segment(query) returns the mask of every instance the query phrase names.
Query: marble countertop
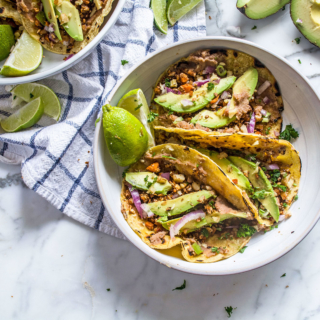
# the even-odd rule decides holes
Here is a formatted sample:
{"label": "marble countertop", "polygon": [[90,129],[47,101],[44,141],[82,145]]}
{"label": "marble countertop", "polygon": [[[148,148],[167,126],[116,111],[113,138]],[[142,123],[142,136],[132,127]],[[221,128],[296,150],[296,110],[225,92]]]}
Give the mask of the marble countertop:
{"label": "marble countertop", "polygon": [[[184,273],[170,269],[149,258],[130,243],[98,232],[74,221],[65,216],[39,196],[24,186],[21,179],[19,167],[0,164],[0,320],[73,319],[81,320],[118,319],[227,319],[226,306],[238,307],[232,315],[232,319],[320,319],[319,287],[320,270],[320,224],[316,225],[309,235],[295,248],[283,257],[266,266],[246,273],[229,276],[198,276]],[[291,21],[288,8],[269,18],[259,21],[248,20],[235,9],[235,0],[207,0],[207,35],[237,36],[259,44],[286,58],[303,74],[309,78],[314,89],[320,94],[320,49],[312,45],[302,37],[299,45],[293,40],[301,36]],[[171,291],[181,285],[186,279],[186,289],[181,291]],[[241,30],[240,35],[234,27],[239,26]]]}

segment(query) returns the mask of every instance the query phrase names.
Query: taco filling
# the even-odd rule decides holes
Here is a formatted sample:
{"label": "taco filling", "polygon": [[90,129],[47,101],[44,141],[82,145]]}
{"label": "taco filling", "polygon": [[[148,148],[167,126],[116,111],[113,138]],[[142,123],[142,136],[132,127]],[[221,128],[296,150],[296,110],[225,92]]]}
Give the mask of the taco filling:
{"label": "taco filling", "polygon": [[202,130],[207,132],[228,133],[252,133],[277,137],[281,129],[281,112],[283,108],[282,100],[276,86],[275,80],[269,71],[253,58],[245,54],[231,50],[221,51],[205,49],[194,53],[171,66],[159,79],[154,90],[154,107],[158,112],[158,117],[155,126],[167,128],[178,128],[188,130]]}

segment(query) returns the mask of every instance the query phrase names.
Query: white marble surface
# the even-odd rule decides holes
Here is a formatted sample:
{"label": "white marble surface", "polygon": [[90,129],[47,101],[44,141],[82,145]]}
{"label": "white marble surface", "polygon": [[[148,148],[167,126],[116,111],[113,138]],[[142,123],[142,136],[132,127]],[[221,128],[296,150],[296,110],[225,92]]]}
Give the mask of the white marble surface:
{"label": "white marble surface", "polygon": [[[320,319],[320,272],[320,223],[316,226],[303,242],[282,258],[262,268],[242,274],[220,277],[197,276],[172,270],[150,259],[128,242],[111,237],[88,228],[64,216],[40,197],[23,186],[19,174],[20,168],[1,164],[0,169],[0,320],[12,320],[65,319],[69,320],[114,319],[226,319],[225,306],[237,307],[231,319]],[[287,58],[296,68],[310,79],[313,87],[320,93],[320,50],[303,38],[299,45],[292,40],[301,36],[291,22],[288,9],[262,21],[252,21],[241,15],[235,8],[235,0],[207,0],[207,17],[208,35],[229,35],[232,26],[241,26],[241,37],[259,44]],[[185,278],[188,286],[184,291],[171,291],[181,284]],[[287,277],[280,277],[285,272]],[[257,29],[251,30],[256,25]]]}

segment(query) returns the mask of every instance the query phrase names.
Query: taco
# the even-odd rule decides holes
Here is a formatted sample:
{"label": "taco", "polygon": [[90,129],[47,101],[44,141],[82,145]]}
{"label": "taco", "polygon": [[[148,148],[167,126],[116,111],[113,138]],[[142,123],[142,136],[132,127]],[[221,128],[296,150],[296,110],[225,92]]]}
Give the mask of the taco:
{"label": "taco", "polygon": [[55,53],[62,54],[74,54],[78,52],[82,49],[97,35],[105,17],[110,12],[112,5],[112,0],[54,0],[17,0],[17,5],[22,21],[24,27],[31,36],[42,44],[44,48]]}
{"label": "taco", "polygon": [[23,25],[22,24],[20,16],[17,10],[17,8],[15,4],[2,0],[0,0],[0,24],[3,25],[10,25],[13,29],[14,31],[18,30],[19,26]]}
{"label": "taco", "polygon": [[254,218],[250,208],[247,203],[247,196],[242,196],[242,191],[229,181],[220,168],[206,156],[191,148],[174,144],[164,144],[149,149],[145,155],[125,172],[122,187],[121,197],[122,211],[124,217],[130,226],[146,244],[155,249],[168,249],[177,245],[182,245],[182,256],[189,262],[213,262],[225,259],[235,254],[248,243],[251,237],[259,228],[258,223]]}
{"label": "taco", "polygon": [[203,49],[191,54],[186,58],[181,59],[168,68],[159,78],[155,86],[152,99],[152,110],[159,115],[154,123],[154,128],[169,131],[178,128],[185,132],[190,131],[200,134],[204,131],[217,135],[228,133],[251,133],[273,137],[278,137],[281,131],[282,121],[283,102],[275,79],[269,70],[256,59],[244,53],[233,50],[217,50]]}
{"label": "taco", "polygon": [[204,133],[200,136],[184,136],[183,138],[177,133],[164,134],[157,131],[157,143],[163,143],[168,141],[187,145],[197,150],[208,157],[218,165],[223,171],[230,182],[237,188],[247,195],[249,199],[248,204],[256,219],[263,226],[270,226],[286,218],[290,217],[289,208],[293,202],[297,197],[301,174],[301,161],[298,153],[288,141],[259,136],[244,134],[226,134],[218,136],[210,134]]}

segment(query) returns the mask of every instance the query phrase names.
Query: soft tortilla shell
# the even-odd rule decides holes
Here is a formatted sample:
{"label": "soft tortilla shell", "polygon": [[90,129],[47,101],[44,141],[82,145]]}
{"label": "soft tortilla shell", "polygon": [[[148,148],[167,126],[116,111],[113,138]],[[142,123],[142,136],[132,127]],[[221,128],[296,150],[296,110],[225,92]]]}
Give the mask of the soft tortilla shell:
{"label": "soft tortilla shell", "polygon": [[5,0],[0,0],[0,8],[4,8],[3,12],[0,13],[0,17],[13,19],[14,21],[17,25],[22,25],[22,23],[19,12],[18,13],[16,5],[10,2],[4,1]]}

